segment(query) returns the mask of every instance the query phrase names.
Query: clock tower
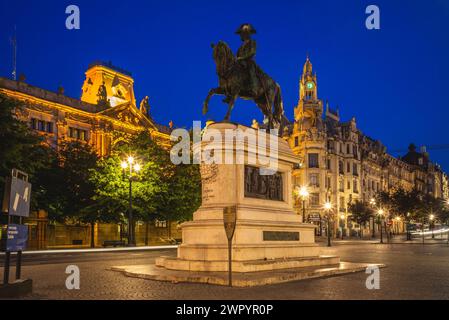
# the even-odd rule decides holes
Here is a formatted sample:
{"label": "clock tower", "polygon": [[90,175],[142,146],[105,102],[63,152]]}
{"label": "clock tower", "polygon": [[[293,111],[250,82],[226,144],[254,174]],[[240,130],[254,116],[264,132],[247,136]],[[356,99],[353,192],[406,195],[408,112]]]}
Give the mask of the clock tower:
{"label": "clock tower", "polygon": [[298,121],[307,113],[311,113],[315,114],[321,118],[323,112],[321,100],[318,99],[317,90],[317,76],[313,72],[312,63],[307,55],[306,61],[303,68],[303,72],[300,80],[299,87],[299,101],[294,113],[295,115],[295,120]]}

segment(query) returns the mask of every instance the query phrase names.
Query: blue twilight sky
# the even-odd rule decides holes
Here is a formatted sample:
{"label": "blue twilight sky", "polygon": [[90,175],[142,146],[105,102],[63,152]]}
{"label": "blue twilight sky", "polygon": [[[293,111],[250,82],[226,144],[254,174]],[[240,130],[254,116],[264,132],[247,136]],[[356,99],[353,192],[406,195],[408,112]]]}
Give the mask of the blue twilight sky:
{"label": "blue twilight sky", "polygon": [[[287,114],[291,120],[298,97],[298,82],[307,51],[317,73],[319,98],[330,101],[331,107],[339,106],[344,122],[355,115],[359,127],[368,135],[385,143],[390,150],[406,149],[410,142],[420,145],[434,145],[449,144],[448,128],[449,110],[449,0],[329,1],[319,0],[297,1],[267,0],[249,1],[184,0],[169,1],[96,1],[66,0],[44,1],[0,0],[0,76],[9,77],[11,73],[11,54],[10,38],[16,24],[18,43],[18,73],[25,73],[28,83],[51,90],[63,84],[67,95],[79,98],[86,68],[93,60],[105,60],[132,72],[135,80],[135,90],[138,102],[145,95],[149,95],[154,119],[165,125],[172,119],[176,126],[192,127],[192,120],[222,119],[226,110],[220,96],[213,98],[210,106],[211,112],[206,118],[201,115],[202,103],[209,89],[218,85],[211,53],[210,42],[227,41],[235,51],[241,42],[234,32],[242,22],[251,22],[257,30],[258,51],[255,61],[281,85]],[[262,118],[254,104],[238,100],[232,120],[249,124],[252,118]],[[76,31],[65,30],[65,7],[71,4],[79,5],[81,13],[81,29]],[[370,4],[379,5],[381,15],[381,30],[366,30],[365,25],[365,8]],[[431,157],[449,171],[449,148],[431,152]]]}

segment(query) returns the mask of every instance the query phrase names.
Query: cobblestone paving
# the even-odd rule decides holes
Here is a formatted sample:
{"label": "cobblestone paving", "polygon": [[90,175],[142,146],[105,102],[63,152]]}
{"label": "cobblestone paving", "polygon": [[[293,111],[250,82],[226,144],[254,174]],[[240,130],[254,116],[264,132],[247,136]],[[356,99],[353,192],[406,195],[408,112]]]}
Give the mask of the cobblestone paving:
{"label": "cobblestone paving", "polygon": [[[161,282],[127,277],[119,273],[106,270],[110,266],[152,263],[162,252],[117,253],[105,256],[98,255],[98,259],[83,259],[78,258],[73,261],[68,256],[65,262],[58,260],[54,263],[25,265],[23,269],[23,276],[32,278],[34,282],[34,293],[27,299],[185,299],[189,300],[204,299],[367,299],[449,299],[449,246],[442,244],[419,245],[415,244],[407,245],[352,244],[334,246],[331,253],[339,254],[343,261],[383,263],[388,267],[380,270],[381,280],[381,290],[367,290],[365,286],[366,274],[362,273],[319,279],[294,282],[269,286],[246,288],[232,288],[210,285]],[[65,285],[65,268],[70,264],[76,264],[81,270],[81,290],[66,290]],[[175,255],[176,251],[172,250],[163,253]]]}

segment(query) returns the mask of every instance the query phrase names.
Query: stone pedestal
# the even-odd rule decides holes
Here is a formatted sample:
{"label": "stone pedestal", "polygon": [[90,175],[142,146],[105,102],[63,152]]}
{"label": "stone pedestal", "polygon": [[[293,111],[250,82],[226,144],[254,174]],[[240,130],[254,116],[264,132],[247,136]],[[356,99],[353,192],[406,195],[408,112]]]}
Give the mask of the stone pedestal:
{"label": "stone pedestal", "polygon": [[[215,158],[221,154],[223,162],[227,158],[234,157],[234,164],[201,164],[202,186],[202,206],[194,214],[193,221],[182,224],[183,241],[178,250],[177,258],[161,257],[156,260],[156,265],[173,270],[196,271],[227,271],[227,240],[223,224],[223,208],[236,205],[237,219],[235,233],[232,243],[233,255],[233,271],[238,272],[251,272],[265,270],[339,264],[339,258],[335,256],[320,256],[320,249],[314,240],[314,225],[302,223],[300,217],[293,210],[292,168],[300,160],[293,154],[286,141],[276,136],[265,133],[259,135],[266,144],[265,158],[261,157],[264,153],[260,151],[261,139],[241,139],[245,136],[258,134],[258,130],[232,123],[215,123],[208,126],[204,135],[211,134],[214,129],[214,139],[219,132],[223,138],[222,144],[218,138],[211,142],[204,138],[200,148],[204,153],[213,149]],[[257,168],[267,168],[269,163],[277,166],[276,177],[259,175]],[[239,130],[235,144],[224,143],[225,135]]]}

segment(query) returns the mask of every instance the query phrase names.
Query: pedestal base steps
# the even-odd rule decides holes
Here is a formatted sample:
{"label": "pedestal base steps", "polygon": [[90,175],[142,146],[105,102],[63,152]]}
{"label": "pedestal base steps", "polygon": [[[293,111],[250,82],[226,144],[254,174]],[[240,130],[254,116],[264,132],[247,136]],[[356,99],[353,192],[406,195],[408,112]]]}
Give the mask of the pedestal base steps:
{"label": "pedestal base steps", "polygon": [[[274,270],[242,273],[238,272],[233,273],[233,287],[247,287],[267,285],[295,281],[341,275],[364,271],[371,266],[384,267],[384,265],[378,264],[340,262],[334,265],[320,266],[313,266],[297,268],[278,269]],[[171,270],[153,265],[136,265],[134,266],[122,266],[112,267],[110,270],[120,272],[129,277],[178,283],[198,283],[218,285],[228,285],[228,272],[198,272]],[[282,263],[284,262],[272,261],[271,264]],[[291,260],[290,263],[295,264]]]}
{"label": "pedestal base steps", "polygon": [[[245,273],[246,272],[269,271],[275,270],[296,268],[309,267],[316,267],[330,265],[338,265],[341,259],[337,256],[320,256],[312,257],[307,257],[280,259],[258,260],[232,261],[232,270],[235,272]],[[226,260],[207,261],[203,260],[188,260],[172,257],[158,257],[156,261],[155,265],[169,270],[173,270],[199,272],[228,272],[228,261]]]}

